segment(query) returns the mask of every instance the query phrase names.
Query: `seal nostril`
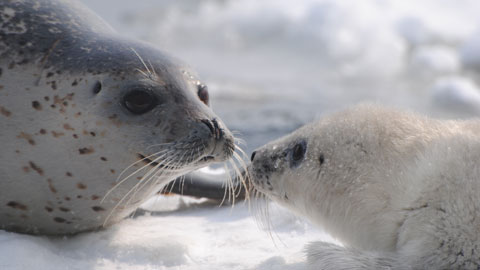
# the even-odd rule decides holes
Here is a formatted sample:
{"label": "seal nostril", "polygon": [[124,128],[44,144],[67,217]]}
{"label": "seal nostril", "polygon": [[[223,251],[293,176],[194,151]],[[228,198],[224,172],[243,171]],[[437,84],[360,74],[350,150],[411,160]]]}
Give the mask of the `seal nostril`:
{"label": "seal nostril", "polygon": [[253,162],[254,159],[256,154],[256,151],[254,151],[251,156],[251,161]]}
{"label": "seal nostril", "polygon": [[202,119],[201,122],[205,124],[209,129],[212,134],[215,134],[215,130],[214,125],[210,120],[206,119]]}
{"label": "seal nostril", "polygon": [[215,132],[214,135],[215,133],[215,138],[217,139],[221,139],[223,136],[223,132],[222,127],[221,129],[216,119],[214,119],[216,118],[212,119],[212,124],[213,122]]}

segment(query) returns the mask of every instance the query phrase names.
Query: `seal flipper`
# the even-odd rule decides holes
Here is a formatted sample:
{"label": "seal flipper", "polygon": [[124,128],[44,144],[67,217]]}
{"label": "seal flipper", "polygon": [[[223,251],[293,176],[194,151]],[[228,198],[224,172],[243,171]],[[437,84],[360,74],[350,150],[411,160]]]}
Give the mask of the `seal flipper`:
{"label": "seal flipper", "polygon": [[[188,174],[182,177],[180,177],[169,183],[165,186],[161,192],[163,194],[172,193],[182,195],[198,197],[202,197],[214,200],[230,202],[232,198],[228,196],[228,182],[229,176],[225,173],[217,175],[196,171]],[[239,177],[231,177],[235,191],[235,200],[240,200],[245,199],[247,193],[245,187]],[[246,176],[246,172],[242,172],[242,176]]]}

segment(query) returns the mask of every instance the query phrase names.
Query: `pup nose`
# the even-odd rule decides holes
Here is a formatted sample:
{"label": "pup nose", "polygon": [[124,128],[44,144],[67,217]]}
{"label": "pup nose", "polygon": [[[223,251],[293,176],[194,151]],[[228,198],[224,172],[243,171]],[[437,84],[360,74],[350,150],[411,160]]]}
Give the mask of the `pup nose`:
{"label": "pup nose", "polygon": [[256,151],[254,151],[251,156],[251,161],[253,162],[254,159],[256,154]]}
{"label": "pup nose", "polygon": [[205,124],[209,129],[211,133],[217,140],[221,139],[224,135],[224,132],[222,128],[221,129],[216,119],[215,118],[211,120],[207,119],[204,119],[200,121]]}

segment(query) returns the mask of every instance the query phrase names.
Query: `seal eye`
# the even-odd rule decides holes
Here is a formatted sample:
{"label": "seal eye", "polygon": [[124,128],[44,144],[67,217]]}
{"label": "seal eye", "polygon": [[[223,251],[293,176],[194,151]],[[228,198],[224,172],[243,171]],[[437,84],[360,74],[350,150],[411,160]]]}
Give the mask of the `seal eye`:
{"label": "seal eye", "polygon": [[197,94],[199,98],[202,102],[208,106],[209,106],[209,96],[208,89],[206,85],[200,84],[199,86],[198,84],[198,89]]}
{"label": "seal eye", "polygon": [[295,162],[297,162],[303,159],[306,151],[306,146],[305,142],[300,142],[295,145],[292,151],[292,160]]}
{"label": "seal eye", "polygon": [[156,97],[149,91],[143,89],[141,90],[137,89],[129,92],[124,96],[123,100],[123,104],[131,113],[136,114],[143,114],[151,110],[157,105],[158,101]]}

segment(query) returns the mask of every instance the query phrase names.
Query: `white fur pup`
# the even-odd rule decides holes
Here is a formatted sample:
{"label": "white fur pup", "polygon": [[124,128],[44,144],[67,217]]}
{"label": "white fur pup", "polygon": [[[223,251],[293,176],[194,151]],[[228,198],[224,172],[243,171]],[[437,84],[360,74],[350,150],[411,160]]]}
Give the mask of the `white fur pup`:
{"label": "white fur pup", "polygon": [[345,247],[319,242],[310,243],[307,248],[309,269],[480,269],[480,120],[460,121],[442,121],[371,105],[361,105],[329,116],[299,129],[287,136],[263,146],[253,154],[250,172],[254,186],[268,197],[321,226],[344,243]]}

